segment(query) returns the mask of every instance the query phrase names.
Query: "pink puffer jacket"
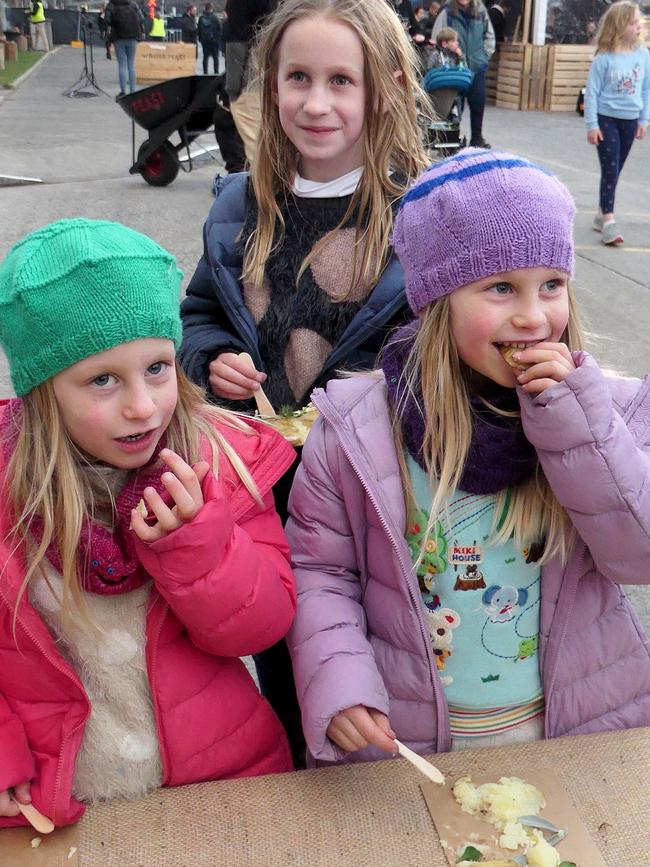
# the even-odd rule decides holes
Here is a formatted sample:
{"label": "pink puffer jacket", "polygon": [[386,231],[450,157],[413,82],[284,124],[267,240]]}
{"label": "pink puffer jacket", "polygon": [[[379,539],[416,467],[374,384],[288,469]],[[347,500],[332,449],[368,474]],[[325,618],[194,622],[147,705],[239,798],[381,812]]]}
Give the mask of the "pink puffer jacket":
{"label": "pink puffer jacket", "polygon": [[[271,487],[296,457],[289,443],[267,426],[251,422],[255,432],[251,436],[223,425],[219,428],[246,464],[264,499],[263,508],[254,502],[230,466],[223,460],[218,482],[210,472],[203,484],[205,504],[195,519],[152,545],[138,544],[140,560],[154,581],[146,619],[147,662],[166,786],[292,770],[292,764],[285,733],[239,657],[267,648],[286,634],[295,612],[295,592],[286,540],[272,501]],[[0,577],[0,791],[29,779],[34,805],[60,826],[79,820],[85,808],[71,796],[73,769],[91,705],[78,677],[57,650],[51,634],[24,595],[17,615],[17,645],[12,635],[14,603],[26,568],[22,557],[0,542],[0,562],[5,569]],[[24,824],[22,817],[0,819],[0,827]],[[7,515],[0,513],[0,540],[6,536]]]}

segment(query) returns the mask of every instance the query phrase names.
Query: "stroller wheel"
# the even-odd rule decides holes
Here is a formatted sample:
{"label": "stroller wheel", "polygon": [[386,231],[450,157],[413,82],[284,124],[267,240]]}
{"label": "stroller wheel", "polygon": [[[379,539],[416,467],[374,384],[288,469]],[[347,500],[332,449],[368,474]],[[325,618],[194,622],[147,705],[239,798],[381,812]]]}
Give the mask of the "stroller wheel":
{"label": "stroller wheel", "polygon": [[[153,186],[165,186],[171,183],[176,177],[179,171],[179,163],[175,149],[169,141],[165,141],[162,145],[149,155],[139,170],[141,175],[146,182]],[[140,147],[138,154],[139,161],[147,143],[145,142]]]}

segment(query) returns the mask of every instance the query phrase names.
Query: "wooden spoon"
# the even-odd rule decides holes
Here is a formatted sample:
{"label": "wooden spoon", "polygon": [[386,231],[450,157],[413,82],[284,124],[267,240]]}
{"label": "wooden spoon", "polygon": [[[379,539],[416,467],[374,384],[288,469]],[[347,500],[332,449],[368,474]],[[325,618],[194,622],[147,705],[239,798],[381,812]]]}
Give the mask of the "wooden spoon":
{"label": "wooden spoon", "polygon": [[51,820],[39,811],[31,804],[23,804],[12,796],[13,799],[21,813],[34,828],[38,832],[42,834],[49,834],[54,830],[55,826]]}
{"label": "wooden spoon", "polygon": [[[274,418],[277,414],[266,396],[261,386],[252,393],[253,394],[257,407],[259,413],[262,418]],[[255,369],[255,366],[252,358],[250,354],[245,352],[241,352],[238,357],[247,362]]]}
{"label": "wooden spoon", "polygon": [[411,763],[421,772],[432,781],[440,785],[444,785],[445,781],[445,777],[439,769],[431,763],[396,739],[395,743],[401,756],[408,760]]}

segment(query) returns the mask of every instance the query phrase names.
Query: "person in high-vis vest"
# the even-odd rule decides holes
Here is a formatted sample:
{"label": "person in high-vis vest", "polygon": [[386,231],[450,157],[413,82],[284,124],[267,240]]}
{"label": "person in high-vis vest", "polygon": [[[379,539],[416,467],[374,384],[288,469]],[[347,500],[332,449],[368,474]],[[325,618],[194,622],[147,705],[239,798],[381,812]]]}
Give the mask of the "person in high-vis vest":
{"label": "person in high-vis vest", "polygon": [[44,8],[42,0],[34,0],[31,10],[28,16],[30,25],[33,50],[39,50],[38,45],[43,43],[44,47],[40,50],[49,51],[50,47],[45,22],[46,20],[44,12]]}
{"label": "person in high-vis vest", "polygon": [[166,30],[165,21],[159,8],[156,8],[149,33],[147,38],[151,41],[165,41],[166,37]]}

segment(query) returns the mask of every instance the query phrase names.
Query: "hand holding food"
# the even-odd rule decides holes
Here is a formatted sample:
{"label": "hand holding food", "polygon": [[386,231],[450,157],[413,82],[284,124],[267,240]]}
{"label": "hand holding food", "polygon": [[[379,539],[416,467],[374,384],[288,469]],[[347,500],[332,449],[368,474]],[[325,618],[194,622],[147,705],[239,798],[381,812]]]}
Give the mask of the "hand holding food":
{"label": "hand holding food", "polygon": [[[202,461],[193,466],[189,465],[177,454],[169,449],[163,449],[160,453],[160,458],[169,466],[169,471],[162,473],[161,481],[174,502],[173,506],[168,506],[158,492],[152,487],[145,488],[143,496],[148,510],[143,514],[142,503],[131,511],[131,528],[141,540],[149,543],[154,542],[172,532],[183,524],[190,521],[197,515],[204,503],[201,485],[209,469],[208,462]],[[145,520],[150,510],[157,522],[152,526]]]}

